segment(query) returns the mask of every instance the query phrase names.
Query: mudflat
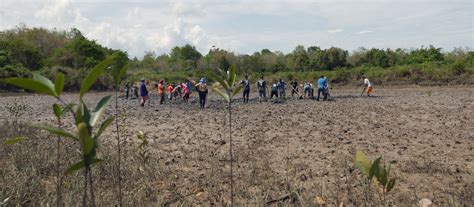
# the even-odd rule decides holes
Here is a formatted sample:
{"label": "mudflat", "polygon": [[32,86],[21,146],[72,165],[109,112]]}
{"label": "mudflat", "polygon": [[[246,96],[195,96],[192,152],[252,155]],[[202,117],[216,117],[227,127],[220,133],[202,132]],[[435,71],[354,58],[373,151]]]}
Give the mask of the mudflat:
{"label": "mudflat", "polygon": [[[232,133],[234,152],[234,191],[236,202],[240,205],[262,205],[275,200],[282,203],[309,206],[322,201],[332,206],[341,203],[358,206],[368,202],[376,204],[380,200],[375,189],[371,191],[370,200],[366,201],[364,179],[354,165],[354,158],[356,150],[362,150],[373,160],[381,155],[384,165],[391,165],[391,175],[398,179],[395,188],[387,196],[388,202],[399,206],[416,205],[420,199],[427,198],[440,207],[455,204],[474,205],[474,86],[421,87],[415,86],[385,87],[377,88],[373,97],[360,97],[360,88],[343,88],[331,90],[331,101],[318,101],[306,99],[289,99],[281,103],[268,102],[258,103],[257,94],[252,92],[250,103],[244,104],[239,94],[232,106]],[[225,205],[230,201],[229,142],[228,112],[225,103],[211,93],[206,110],[200,110],[194,93],[189,103],[171,102],[160,105],[157,97],[152,97],[151,106],[140,107],[137,100],[118,99],[119,108],[125,118],[120,120],[124,152],[122,167],[124,172],[124,192],[123,201],[129,205]],[[2,146],[2,170],[1,196],[12,198],[12,202],[47,203],[52,201],[48,195],[54,195],[54,151],[48,143],[55,143],[55,138],[42,131],[24,143],[28,146]],[[98,155],[105,160],[94,169],[97,205],[116,205],[116,145],[114,127],[110,127],[101,142],[102,146]],[[51,104],[55,101],[47,96],[29,95],[15,96],[9,95],[0,98],[0,115],[6,120],[4,125],[15,118],[4,106],[15,102],[28,106],[24,114],[17,117],[21,122],[55,124]],[[65,202],[71,205],[80,203],[81,173],[65,177]],[[143,165],[138,153],[136,133],[143,130],[149,141],[149,161]],[[65,165],[79,159],[75,143],[65,139]],[[85,99],[94,105],[101,97],[109,93],[91,93]],[[66,100],[76,100],[76,94],[66,94]],[[105,115],[113,115],[114,109],[112,103]],[[29,185],[24,179],[38,181],[39,185]],[[2,128],[1,134],[10,135],[11,131]],[[17,159],[19,153],[31,160]],[[70,117],[65,120],[66,127],[71,121]],[[19,191],[26,191],[21,197]]]}

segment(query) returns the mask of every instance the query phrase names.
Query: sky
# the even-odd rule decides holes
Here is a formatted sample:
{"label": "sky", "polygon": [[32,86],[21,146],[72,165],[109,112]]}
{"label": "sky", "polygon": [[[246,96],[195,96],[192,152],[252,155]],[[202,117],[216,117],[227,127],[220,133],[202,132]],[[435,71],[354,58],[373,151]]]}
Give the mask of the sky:
{"label": "sky", "polygon": [[158,54],[167,53],[175,46],[181,46],[188,43],[195,46],[201,53],[206,54],[212,46],[242,54],[251,54],[264,48],[285,53],[291,52],[298,45],[328,47],[335,46],[351,51],[360,47],[371,48],[415,48],[431,45],[450,51],[455,47],[474,48],[474,26],[473,22],[474,4],[472,0],[323,0],[317,1],[287,0],[200,0],[196,1],[188,0],[163,1],[158,0],[0,0],[0,30],[12,29],[21,24],[31,27],[42,27],[51,29],[66,30],[77,28],[87,37],[107,47],[128,51],[129,56],[141,58],[148,51]]}

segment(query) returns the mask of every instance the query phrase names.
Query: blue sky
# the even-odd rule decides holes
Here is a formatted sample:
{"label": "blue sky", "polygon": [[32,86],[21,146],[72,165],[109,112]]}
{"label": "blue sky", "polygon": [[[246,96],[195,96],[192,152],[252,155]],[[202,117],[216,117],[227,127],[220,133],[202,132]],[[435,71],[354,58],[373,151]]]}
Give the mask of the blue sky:
{"label": "blue sky", "polygon": [[78,28],[89,38],[97,40],[101,44],[112,48],[126,50],[131,57],[142,57],[145,51],[153,51],[158,54],[169,52],[173,46],[189,43],[196,46],[202,53],[206,53],[212,45],[238,53],[250,54],[265,48],[275,51],[290,52],[298,45],[327,47],[336,46],[352,51],[360,47],[373,48],[415,48],[432,44],[448,50],[458,47],[474,48],[473,3],[469,0],[352,0],[294,1],[272,0],[252,1],[248,0],[194,1],[189,0],[165,1],[139,0],[58,0],[49,1],[37,0],[0,0],[0,30],[10,29],[21,23],[30,26],[63,29]]}

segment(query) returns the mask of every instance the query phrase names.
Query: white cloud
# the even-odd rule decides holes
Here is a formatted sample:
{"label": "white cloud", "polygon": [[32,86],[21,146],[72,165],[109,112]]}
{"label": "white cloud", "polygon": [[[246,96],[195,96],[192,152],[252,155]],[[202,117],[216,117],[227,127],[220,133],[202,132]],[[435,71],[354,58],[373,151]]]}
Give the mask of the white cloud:
{"label": "white cloud", "polygon": [[355,34],[362,35],[370,33],[373,33],[373,31],[369,30],[362,30],[364,31],[360,31]]}
{"label": "white cloud", "polygon": [[202,53],[206,53],[213,44],[220,48],[242,53],[252,53],[263,48],[291,52],[297,44],[318,45],[324,47],[336,46],[351,50],[360,46],[371,47],[403,47],[408,48],[431,44],[449,49],[456,46],[466,46],[474,48],[472,36],[473,2],[466,0],[445,1],[407,0],[383,0],[379,1],[333,0],[312,1],[306,0],[264,0],[260,1],[242,0],[219,1],[215,0],[181,0],[177,1],[131,0],[55,0],[48,1],[37,0],[0,0],[0,30],[13,28],[20,23],[24,23],[28,26],[40,26],[48,28],[67,29],[74,27],[79,29],[88,37],[96,40],[105,46],[128,51],[129,55],[141,57],[145,51],[153,50],[158,54],[169,51],[174,46],[188,43],[196,46]]}
{"label": "white cloud", "polygon": [[329,30],[326,32],[333,33],[339,33],[345,31],[342,29],[331,29],[333,30]]}

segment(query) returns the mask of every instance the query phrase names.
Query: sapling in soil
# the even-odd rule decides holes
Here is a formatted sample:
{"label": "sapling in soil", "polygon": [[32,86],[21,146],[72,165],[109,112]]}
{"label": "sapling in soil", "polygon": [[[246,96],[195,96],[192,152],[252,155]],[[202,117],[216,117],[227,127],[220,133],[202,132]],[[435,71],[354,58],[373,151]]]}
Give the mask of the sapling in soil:
{"label": "sapling in soil", "polygon": [[236,78],[236,64],[232,64],[226,73],[220,70],[218,74],[210,74],[210,78],[218,82],[225,92],[216,87],[211,88],[227,102],[228,106],[229,128],[229,143],[230,165],[230,170],[231,204],[232,207],[234,203],[233,182],[233,156],[232,133],[232,98],[242,89],[242,85],[234,86]]}

